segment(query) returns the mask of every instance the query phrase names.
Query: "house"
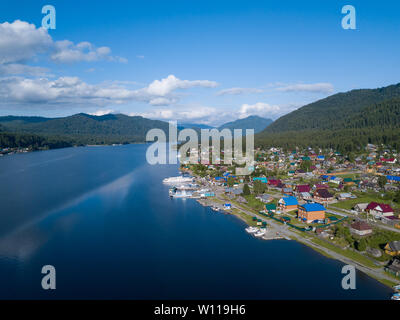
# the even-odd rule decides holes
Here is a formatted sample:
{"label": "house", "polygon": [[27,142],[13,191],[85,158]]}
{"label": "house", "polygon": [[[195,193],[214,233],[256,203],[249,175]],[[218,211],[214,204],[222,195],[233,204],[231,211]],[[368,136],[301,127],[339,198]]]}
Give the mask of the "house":
{"label": "house", "polygon": [[276,205],[272,203],[268,204],[266,204],[265,207],[265,211],[268,212],[275,212],[276,210]]}
{"label": "house", "polygon": [[310,200],[312,199],[312,195],[308,192],[302,192],[301,194],[300,192],[300,197],[304,200]]}
{"label": "house", "polygon": [[230,203],[226,203],[223,205],[223,209],[226,210],[230,210],[232,208]]}
{"label": "house", "polygon": [[268,185],[274,186],[278,186],[281,182],[280,180],[276,179],[268,179]]}
{"label": "house", "polygon": [[354,198],[354,196],[350,193],[340,193],[338,196],[338,200],[344,200],[352,198]]}
{"label": "house", "polygon": [[322,203],[329,203],[333,201],[334,200],[334,196],[326,189],[319,189],[315,191],[314,196],[314,201]]}
{"label": "house", "polygon": [[396,176],[388,175],[387,177],[387,181],[393,183],[393,182],[397,183],[400,182],[400,176]]}
{"label": "house", "polygon": [[380,218],[383,216],[393,216],[394,213],[392,208],[389,205],[381,203],[372,202],[367,206],[366,211],[372,215],[376,218]]}
{"label": "house", "polygon": [[282,193],[287,195],[291,195],[293,194],[293,190],[291,188],[285,187],[283,188],[282,189]]}
{"label": "house", "polygon": [[368,203],[358,203],[360,204],[356,204],[354,207],[354,210],[358,212],[364,212],[366,209],[368,205]]}
{"label": "house", "polygon": [[400,276],[400,259],[396,258],[394,258],[390,263],[389,265],[385,267],[385,271],[386,271],[398,277]]}
{"label": "house", "polygon": [[382,158],[380,159],[383,163],[384,162],[391,164],[395,164],[397,161],[397,159],[396,158]]}
{"label": "house", "polygon": [[359,236],[363,236],[371,234],[372,232],[373,231],[371,226],[367,223],[363,221],[357,221],[352,224],[351,223],[350,230],[351,232]]}
{"label": "house", "polygon": [[281,210],[286,211],[290,211],[298,209],[298,203],[297,198],[293,196],[288,196],[290,197],[285,197],[281,198],[278,202]]}
{"label": "house", "polygon": [[255,177],[254,176],[253,181],[261,181],[263,183],[268,183],[268,179],[265,177]]}
{"label": "house", "polygon": [[310,186],[308,185],[299,185],[297,186],[296,187],[296,191],[299,193],[306,192],[310,192],[311,190]]}
{"label": "house", "polygon": [[393,256],[400,255],[400,241],[394,241],[387,243],[385,247],[385,252],[389,255]]}
{"label": "house", "polygon": [[329,189],[329,185],[327,184],[315,184],[314,187],[314,189],[318,190],[319,189]]}
{"label": "house", "polygon": [[381,221],[386,224],[393,226],[398,225],[400,220],[399,218],[393,215],[391,216],[383,216],[381,217]]}
{"label": "house", "polygon": [[267,203],[271,201],[272,201],[273,198],[271,198],[273,197],[267,194],[263,194],[256,197],[256,199],[257,199],[263,202],[263,203]]}
{"label": "house", "polygon": [[307,223],[310,223],[316,220],[324,220],[325,218],[325,212],[326,210],[324,206],[318,203],[308,203],[300,206],[299,209],[298,214],[298,218],[299,218]]}

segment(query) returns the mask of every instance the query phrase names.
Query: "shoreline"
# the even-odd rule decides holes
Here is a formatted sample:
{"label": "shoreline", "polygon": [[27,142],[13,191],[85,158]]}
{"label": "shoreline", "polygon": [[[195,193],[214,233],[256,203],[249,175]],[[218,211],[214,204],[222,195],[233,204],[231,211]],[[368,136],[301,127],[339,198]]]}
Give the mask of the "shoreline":
{"label": "shoreline", "polygon": [[[284,235],[293,240],[312,249],[327,258],[337,260],[343,263],[352,265],[359,271],[388,287],[394,292],[393,286],[399,284],[400,280],[393,277],[377,267],[375,271],[370,267],[364,265],[360,262],[354,260],[349,257],[344,256],[340,253],[333,251],[322,244],[318,244],[312,241],[316,239],[303,238],[299,231],[293,229],[286,225],[285,231],[286,229],[292,235]],[[243,215],[245,215],[251,219],[255,217],[264,221],[268,221],[268,228],[272,227],[274,231],[282,229],[283,224],[277,228],[277,222],[268,217],[255,212],[254,209],[248,208],[244,211],[241,204],[237,204],[235,200],[226,200],[218,198],[216,193],[216,196],[212,198],[207,198],[207,202],[211,203],[206,206],[219,206],[226,201],[229,201],[232,205],[231,212],[223,213],[233,215],[249,226],[252,226],[251,220],[246,219]],[[276,240],[274,239],[265,239],[259,238],[265,240]],[[199,200],[197,202],[204,206]],[[232,210],[238,210],[240,213]],[[192,174],[197,179],[198,177]]]}

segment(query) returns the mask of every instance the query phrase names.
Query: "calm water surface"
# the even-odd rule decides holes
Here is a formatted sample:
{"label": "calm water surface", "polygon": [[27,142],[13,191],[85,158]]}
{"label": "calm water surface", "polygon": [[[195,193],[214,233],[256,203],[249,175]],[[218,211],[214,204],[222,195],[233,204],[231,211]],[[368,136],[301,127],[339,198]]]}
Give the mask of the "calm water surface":
{"label": "calm water surface", "polygon": [[[329,259],[294,241],[265,241],[253,238],[244,231],[245,225],[235,217],[214,212],[201,206],[193,199],[169,199],[168,188],[162,184],[162,178],[178,175],[177,165],[149,166],[145,160],[146,145],[128,145],[115,147],[81,147],[5,156],[0,159],[0,298],[79,299],[146,299],[169,298],[193,299],[198,298],[223,299],[389,299],[391,290],[361,273],[357,273],[357,289],[345,291],[341,287],[341,262]],[[57,290],[44,291],[41,287],[41,267],[48,264],[55,266],[57,273]]]}

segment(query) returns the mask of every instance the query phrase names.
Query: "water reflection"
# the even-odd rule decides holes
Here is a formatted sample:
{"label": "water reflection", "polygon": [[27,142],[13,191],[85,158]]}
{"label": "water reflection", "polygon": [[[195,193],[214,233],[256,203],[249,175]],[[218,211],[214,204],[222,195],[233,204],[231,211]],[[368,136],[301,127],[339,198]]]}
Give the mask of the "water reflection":
{"label": "water reflection", "polygon": [[134,181],[135,172],[139,169],[136,169],[130,173],[96,189],[63,204],[56,209],[46,213],[20,226],[12,232],[0,238],[0,255],[1,259],[16,259],[22,261],[29,259],[30,256],[57,233],[65,232],[79,222],[81,213],[73,210],[77,207],[84,206],[85,202],[93,200],[97,203],[101,203],[98,213],[108,211],[119,206],[124,200],[128,192]]}

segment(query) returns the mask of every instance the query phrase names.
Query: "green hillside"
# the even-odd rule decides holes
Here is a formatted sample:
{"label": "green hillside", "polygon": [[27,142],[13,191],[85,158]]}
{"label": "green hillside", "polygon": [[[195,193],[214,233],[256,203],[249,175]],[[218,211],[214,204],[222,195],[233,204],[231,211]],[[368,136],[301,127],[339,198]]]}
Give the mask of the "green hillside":
{"label": "green hillside", "polygon": [[375,89],[364,89],[354,90],[344,93],[339,93],[307,105],[300,108],[280,118],[270,125],[265,131],[265,133],[295,131],[309,129],[326,129],[337,128],[339,122],[342,123],[346,119],[353,116],[358,112],[372,105],[396,98],[400,98],[400,83],[386,87]]}
{"label": "green hillside", "polygon": [[[268,128],[256,136],[256,145],[267,147],[273,145],[287,148],[302,147],[322,147],[331,148],[342,151],[353,151],[363,147],[368,143],[389,145],[396,149],[400,149],[400,96],[384,101],[363,106],[360,102],[356,106],[336,105],[331,105],[331,109],[340,110],[334,120],[330,111],[317,113],[314,117],[309,114],[310,106],[306,106],[286,116],[282,117],[272,124],[275,128]],[[379,99],[370,92],[376,92],[380,99],[384,97],[383,92],[389,92],[388,96],[394,96],[395,89],[399,86],[390,86],[388,90],[384,89],[373,90],[369,91],[368,98],[365,103]],[[317,107],[321,108],[327,107],[326,100],[331,101],[331,97],[312,104],[312,109],[315,111]],[[360,100],[350,98],[353,92],[359,98],[360,90],[356,91],[352,91],[346,94],[346,101],[360,101]],[[291,128],[287,126],[283,126],[286,118],[292,122],[298,123]],[[310,124],[301,121],[309,116]],[[281,127],[277,128],[275,123],[281,123]],[[341,112],[345,113],[345,117]]]}
{"label": "green hillside", "polygon": [[146,133],[153,128],[159,128],[168,133],[168,123],[161,121],[148,119],[138,116],[131,117],[126,115],[118,114],[110,114],[102,116],[95,116],[81,113],[76,115],[60,118],[22,117],[0,117],[0,124],[5,132],[9,134],[32,134],[36,136],[40,136],[46,139],[56,139],[68,141],[73,144],[103,144],[144,142]]}

